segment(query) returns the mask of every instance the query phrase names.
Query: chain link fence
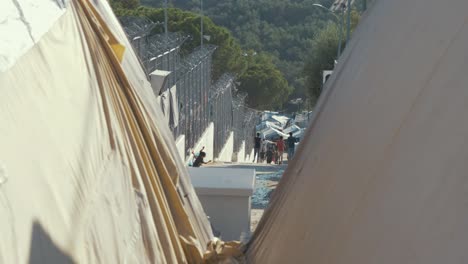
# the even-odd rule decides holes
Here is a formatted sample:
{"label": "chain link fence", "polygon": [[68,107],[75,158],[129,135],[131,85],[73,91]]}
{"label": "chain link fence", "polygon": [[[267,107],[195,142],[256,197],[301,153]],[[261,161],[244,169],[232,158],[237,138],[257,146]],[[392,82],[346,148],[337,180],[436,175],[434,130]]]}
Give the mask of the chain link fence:
{"label": "chain link fence", "polygon": [[210,45],[204,45],[195,49],[192,53],[184,57],[180,55],[181,47],[189,37],[179,33],[153,34],[153,29],[162,23],[155,23],[148,19],[139,17],[122,17],[120,20],[148,76],[155,70],[161,70],[170,72],[164,85],[158,95],[160,95],[172,87],[176,87],[177,105],[171,105],[178,120],[169,123],[175,139],[185,134],[186,155],[190,155],[189,150],[194,148],[212,121],[214,125],[214,157],[218,156],[229,138],[230,133],[234,131],[234,151],[238,152],[245,140],[246,154],[253,148],[253,139],[255,135],[255,126],[258,121],[258,112],[245,106],[246,95],[238,93],[236,88],[235,77],[230,74],[224,74],[213,85],[212,80],[212,57],[217,47]]}
{"label": "chain link fence", "polygon": [[181,62],[178,67],[177,72],[178,79],[176,83],[179,105],[179,126],[173,129],[175,138],[183,134],[185,135],[186,145],[188,149],[193,148],[209,125],[210,120],[209,115],[209,93],[211,85],[212,55],[217,47],[210,45],[205,45],[196,49]]}
{"label": "chain link fence", "polygon": [[220,78],[212,87],[210,97],[210,107],[211,119],[214,124],[214,153],[215,157],[219,155],[224,145],[227,141],[232,130],[233,125],[232,90],[234,78],[228,74],[223,74]]}
{"label": "chain link fence", "polygon": [[219,155],[221,151],[228,139],[231,131],[234,132],[234,153],[239,152],[244,141],[246,153],[254,148],[255,127],[259,120],[259,112],[253,109],[248,108],[245,104],[246,95],[237,91],[236,86],[235,77],[230,74],[223,74],[220,78],[213,86],[211,90],[210,103],[210,111],[212,119],[215,125],[215,132],[214,130],[215,140],[214,151],[215,155]]}
{"label": "chain link fence", "polygon": [[155,23],[146,18],[136,17],[121,17],[120,20],[128,37],[129,38],[139,57],[147,76],[152,72],[156,70],[161,70],[171,72],[168,77],[164,87],[160,90],[159,94],[174,86],[178,80],[177,69],[181,61],[180,48],[187,39],[189,39],[189,36],[178,33],[156,34],[151,33],[156,26],[161,26],[161,23]]}
{"label": "chain link fence", "polygon": [[245,104],[246,95],[238,94],[233,100],[233,112],[234,114],[233,118],[234,124],[233,123],[234,139],[234,149],[239,150],[242,146],[242,144],[245,140],[245,148],[246,152],[251,151],[254,147],[255,127],[260,121],[259,119],[260,115],[258,111],[253,109],[248,108]]}

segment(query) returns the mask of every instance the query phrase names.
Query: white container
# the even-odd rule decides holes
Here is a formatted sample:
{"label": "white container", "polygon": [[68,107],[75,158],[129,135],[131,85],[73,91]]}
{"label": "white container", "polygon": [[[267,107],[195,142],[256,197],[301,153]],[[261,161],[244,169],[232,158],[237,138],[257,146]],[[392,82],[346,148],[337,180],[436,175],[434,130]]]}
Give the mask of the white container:
{"label": "white container", "polygon": [[241,240],[241,235],[245,238],[250,236],[250,221],[251,199],[254,190],[255,174],[255,169],[217,168],[189,168],[190,173],[193,185],[206,213],[208,216],[215,232],[220,232],[220,238],[226,241],[233,240]]}

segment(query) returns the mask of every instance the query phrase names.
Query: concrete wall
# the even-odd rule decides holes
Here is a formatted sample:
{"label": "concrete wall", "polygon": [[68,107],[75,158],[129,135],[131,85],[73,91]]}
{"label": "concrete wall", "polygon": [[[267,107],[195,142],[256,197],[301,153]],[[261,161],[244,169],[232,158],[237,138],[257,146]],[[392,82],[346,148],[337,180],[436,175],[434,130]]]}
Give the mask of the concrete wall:
{"label": "concrete wall", "polygon": [[[237,158],[237,162],[244,163],[248,162],[252,162],[253,149],[248,151],[246,156],[245,141],[243,142],[241,147],[236,154],[237,156],[233,158],[234,152],[234,132],[230,132],[228,139],[225,144],[218,157],[214,158],[213,156],[214,150],[214,124],[210,123],[208,127],[205,131],[203,135],[196,145],[193,151],[198,152],[205,145],[205,151],[207,154],[205,161],[214,160],[224,162],[230,162]],[[185,161],[188,162],[191,156],[186,156],[187,153],[181,150],[185,148],[185,136],[183,135],[176,140],[176,144],[179,152]]]}
{"label": "concrete wall", "polygon": [[250,221],[251,197],[253,193],[255,178],[255,169],[210,168],[189,168],[192,183],[207,215],[208,215],[211,223],[216,231],[221,232],[221,238],[226,241],[233,240],[239,240],[241,237],[246,238],[250,237]]}
{"label": "concrete wall", "polygon": [[235,154],[237,155],[236,161],[240,163],[244,163],[245,161],[245,141],[243,141],[240,147],[237,151],[239,151]]}
{"label": "concrete wall", "polygon": [[240,163],[252,163],[253,155],[254,151],[253,149],[247,150],[246,151],[245,141],[243,141],[240,148],[236,154],[237,154],[237,162]]}
{"label": "concrete wall", "polygon": [[185,144],[185,135],[180,135],[176,140],[176,145],[177,151],[179,154],[182,160],[184,160],[186,159]]}
{"label": "concrete wall", "polygon": [[234,136],[233,132],[230,132],[229,136],[224,146],[219,155],[216,159],[217,161],[230,162],[232,161],[234,150]]}
{"label": "concrete wall", "polygon": [[[207,155],[205,159],[205,161],[214,160],[213,156],[214,150],[214,123],[210,123],[209,125],[203,134],[201,138],[195,146],[193,151],[198,152],[204,145],[205,147],[205,151]],[[190,157],[189,155],[189,157],[185,157],[184,160],[188,161]]]}
{"label": "concrete wall", "polygon": [[251,151],[246,150],[248,154],[246,155],[245,162],[250,163],[252,163],[254,156],[253,158],[254,154],[254,149],[249,150]]}

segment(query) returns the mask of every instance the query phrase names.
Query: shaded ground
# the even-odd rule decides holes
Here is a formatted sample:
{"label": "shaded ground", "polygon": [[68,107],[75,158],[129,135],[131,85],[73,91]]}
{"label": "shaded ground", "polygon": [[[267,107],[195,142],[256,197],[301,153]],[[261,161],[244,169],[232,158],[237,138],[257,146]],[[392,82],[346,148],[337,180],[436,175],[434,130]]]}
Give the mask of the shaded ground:
{"label": "shaded ground", "polygon": [[250,228],[251,226],[251,232],[253,233],[258,225],[259,222],[263,215],[264,211],[264,209],[252,209],[251,212],[251,223]]}

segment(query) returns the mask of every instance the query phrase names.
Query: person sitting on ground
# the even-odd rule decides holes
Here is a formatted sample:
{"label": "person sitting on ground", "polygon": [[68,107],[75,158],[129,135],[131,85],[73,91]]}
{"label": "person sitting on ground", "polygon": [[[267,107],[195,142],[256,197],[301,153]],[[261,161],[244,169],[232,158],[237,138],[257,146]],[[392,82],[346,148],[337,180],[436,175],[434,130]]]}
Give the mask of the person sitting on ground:
{"label": "person sitting on ground", "polygon": [[211,162],[211,160],[207,162],[204,162],[204,158],[206,157],[206,153],[202,151],[201,151],[195,160],[193,164],[193,167],[199,167],[203,165],[203,164],[207,164]]}
{"label": "person sitting on ground", "polygon": [[198,153],[196,153],[193,151],[192,150],[193,159],[195,160],[198,155],[202,152],[203,152],[203,151],[205,148],[205,146],[203,146]]}
{"label": "person sitting on ground", "polygon": [[193,166],[194,163],[197,158],[200,154],[205,148],[205,146],[204,146],[200,149],[201,150],[195,153],[193,150],[191,151],[192,155],[191,162],[190,161],[189,166]]}

